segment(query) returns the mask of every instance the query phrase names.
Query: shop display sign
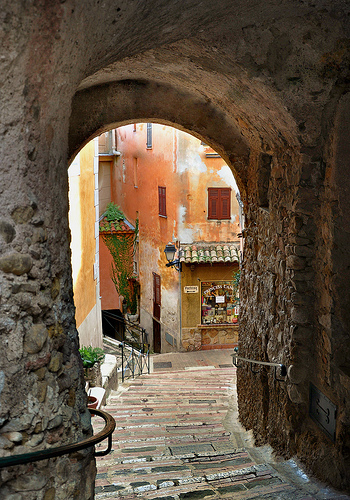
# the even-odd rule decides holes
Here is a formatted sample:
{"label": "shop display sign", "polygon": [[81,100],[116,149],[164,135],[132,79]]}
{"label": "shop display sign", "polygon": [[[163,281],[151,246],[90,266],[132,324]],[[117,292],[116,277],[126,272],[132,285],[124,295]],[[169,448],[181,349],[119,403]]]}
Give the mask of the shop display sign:
{"label": "shop display sign", "polygon": [[226,281],[218,281],[214,282],[201,282],[201,297],[202,301],[201,312],[201,320],[202,324],[234,324],[238,322],[239,304],[239,300],[238,296],[234,295],[234,287],[232,282]]}
{"label": "shop display sign", "polygon": [[198,286],[185,286],[184,289],[184,293],[198,293],[199,289],[198,290]]}

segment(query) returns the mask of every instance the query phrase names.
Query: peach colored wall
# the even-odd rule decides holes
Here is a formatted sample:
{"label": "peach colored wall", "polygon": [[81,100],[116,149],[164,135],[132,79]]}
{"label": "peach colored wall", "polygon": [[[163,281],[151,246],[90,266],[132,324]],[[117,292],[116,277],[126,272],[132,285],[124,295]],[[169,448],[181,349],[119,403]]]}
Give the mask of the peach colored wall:
{"label": "peach colored wall", "polygon": [[[181,181],[174,173],[176,165],[176,130],[156,123],[152,126],[153,144],[152,149],[146,149],[146,124],[137,124],[135,133],[133,124],[117,129],[117,149],[123,154],[116,162],[112,176],[112,198],[122,209],[128,220],[133,223],[139,217],[140,242],[139,247],[139,277],[141,288],[141,315],[146,323],[144,325],[150,333],[152,329],[153,299],[153,272],[161,275],[162,299],[162,306],[166,307],[168,314],[161,316],[161,322],[167,332],[174,336],[179,336],[179,306],[178,302],[179,294],[176,271],[165,266],[166,262],[163,250],[167,242],[173,240],[177,232],[177,222],[178,200],[182,186]],[[166,186],[166,203],[167,217],[160,217],[158,213],[158,186]]]}
{"label": "peach colored wall", "polygon": [[[237,235],[240,231],[239,222],[239,209],[235,190],[231,185],[235,183],[232,173],[221,157],[210,158],[205,155],[215,153],[210,147],[201,145],[199,140],[178,130],[177,135],[178,141],[177,168],[179,176],[186,187],[186,191],[182,190],[179,200],[180,204],[179,215],[179,239],[184,243],[203,241],[209,242],[230,241],[238,241]],[[219,221],[208,219],[208,187],[231,187],[231,219]]]}
{"label": "peach colored wall", "polygon": [[[207,187],[227,187],[225,168],[225,162],[220,158],[207,158],[204,154],[210,150],[202,146],[199,140],[178,130],[159,124],[152,124],[153,149],[146,149],[146,137],[147,123],[136,124],[136,132],[133,123],[116,130],[117,142],[116,147],[121,154],[112,167],[111,184],[111,199],[120,206],[128,220],[133,223],[139,217],[140,242],[139,247],[139,261],[141,293],[141,314],[150,331],[153,311],[153,271],[161,276],[162,310],[167,312],[161,316],[162,329],[180,340],[180,301],[179,274],[175,269],[165,267],[166,261],[163,250],[168,241],[184,240],[185,236],[190,241],[232,241],[237,239],[238,227],[238,205],[233,188],[231,199],[231,221],[207,221]],[[106,250],[101,243],[100,254],[102,309],[118,307],[109,276],[110,261],[105,254]],[[167,217],[160,217],[158,213],[158,186],[166,186]]]}

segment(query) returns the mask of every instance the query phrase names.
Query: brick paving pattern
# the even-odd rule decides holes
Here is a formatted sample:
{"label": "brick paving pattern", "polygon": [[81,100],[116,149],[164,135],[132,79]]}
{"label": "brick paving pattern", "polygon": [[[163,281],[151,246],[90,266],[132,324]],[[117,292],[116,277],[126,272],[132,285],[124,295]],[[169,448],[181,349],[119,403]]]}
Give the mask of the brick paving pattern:
{"label": "brick paving pattern", "polygon": [[[136,498],[166,500],[219,499],[257,499],[306,500],[331,498],[341,500],[350,498],[309,479],[294,463],[273,460],[258,448],[254,448],[247,433],[237,423],[231,424],[228,415],[235,415],[235,369],[222,360],[223,352],[215,362],[211,352],[212,359],[200,358],[198,354],[188,357],[181,355],[162,355],[156,358],[159,363],[157,371],[149,375],[144,375],[124,385],[120,391],[110,397],[104,409],[115,418],[117,425],[113,437],[113,450],[108,456],[97,458],[96,499],[132,499]],[[103,425],[99,418],[93,417],[94,427],[96,433]],[[192,366],[184,366],[192,359]],[[101,449],[106,446],[102,442]]]}

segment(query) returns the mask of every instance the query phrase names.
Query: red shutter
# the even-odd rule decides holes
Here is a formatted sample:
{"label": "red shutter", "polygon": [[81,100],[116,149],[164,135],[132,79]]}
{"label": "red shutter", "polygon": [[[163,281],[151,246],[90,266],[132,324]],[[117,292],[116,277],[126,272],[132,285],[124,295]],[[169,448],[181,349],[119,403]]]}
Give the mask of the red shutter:
{"label": "red shutter", "polygon": [[219,198],[219,190],[215,188],[208,188],[208,219],[218,219]]}
{"label": "red shutter", "polygon": [[221,189],[220,192],[221,204],[220,202],[221,210],[220,219],[230,219],[231,216],[230,211],[230,206],[231,190],[229,189]]}
{"label": "red shutter", "polygon": [[153,317],[156,319],[160,320],[161,298],[161,279],[159,275],[155,273],[153,273]]}
{"label": "red shutter", "polygon": [[231,216],[230,211],[231,188],[208,188],[208,219],[224,220],[230,219]]}
{"label": "red shutter", "polygon": [[167,216],[166,215],[166,188],[164,187],[158,187],[159,207],[159,215]]}

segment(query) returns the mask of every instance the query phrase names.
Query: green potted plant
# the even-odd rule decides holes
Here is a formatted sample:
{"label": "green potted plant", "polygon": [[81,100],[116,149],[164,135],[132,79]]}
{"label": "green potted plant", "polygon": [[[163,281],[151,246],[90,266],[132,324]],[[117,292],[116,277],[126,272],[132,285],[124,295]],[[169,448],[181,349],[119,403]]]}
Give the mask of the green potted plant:
{"label": "green potted plant", "polygon": [[105,355],[102,349],[98,347],[94,347],[90,346],[82,346],[79,350],[83,363],[85,378],[86,381],[88,381],[90,386],[94,386],[101,385],[102,379],[100,369],[100,364],[104,361]]}

